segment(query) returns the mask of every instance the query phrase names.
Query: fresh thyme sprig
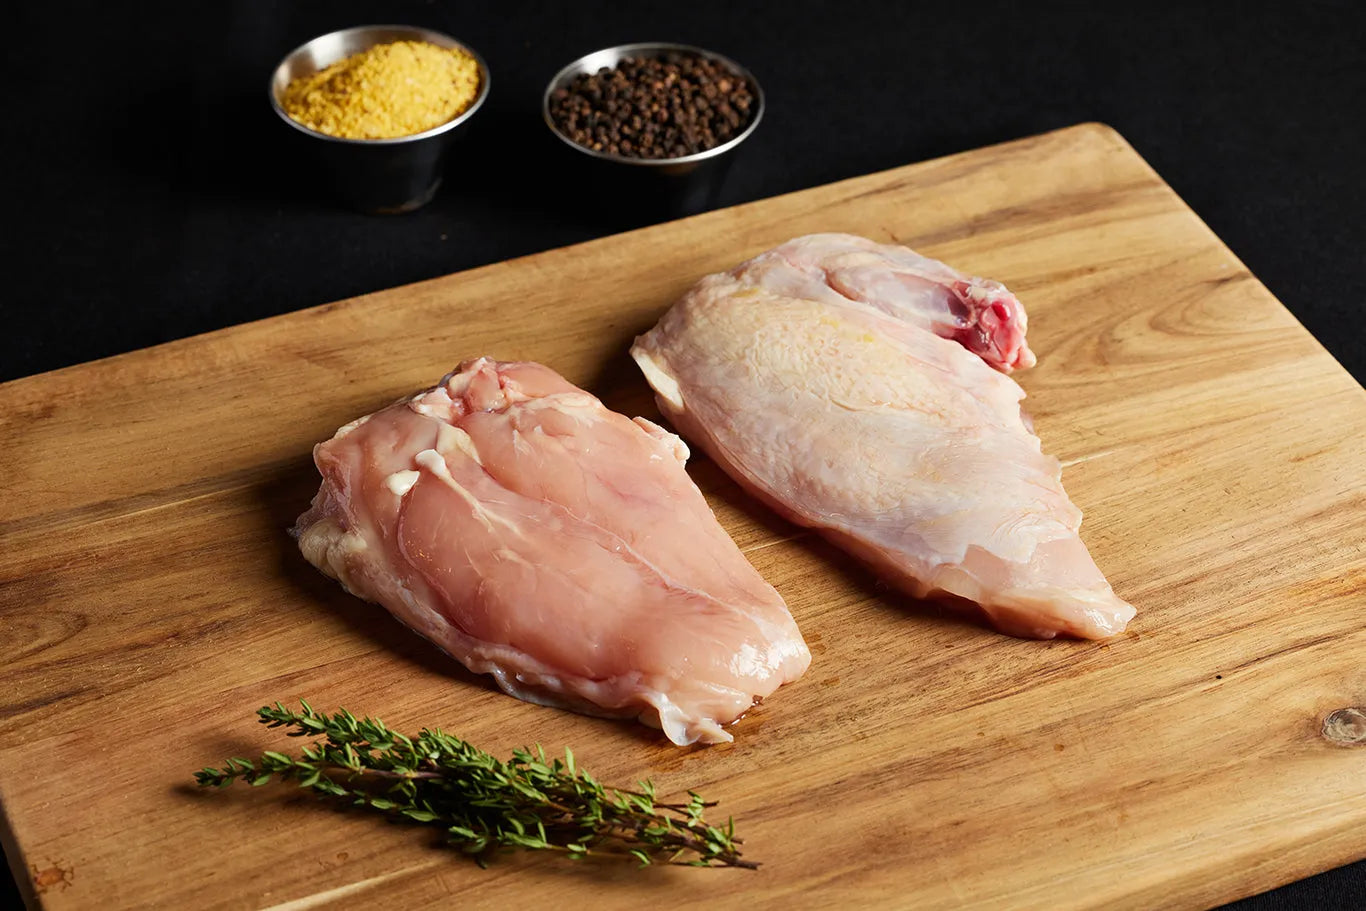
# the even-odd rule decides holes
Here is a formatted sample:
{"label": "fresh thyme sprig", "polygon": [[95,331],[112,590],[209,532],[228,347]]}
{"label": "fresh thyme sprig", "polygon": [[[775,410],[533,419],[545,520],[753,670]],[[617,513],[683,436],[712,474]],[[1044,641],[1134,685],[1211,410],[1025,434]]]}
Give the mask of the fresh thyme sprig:
{"label": "fresh thyme sprig", "polygon": [[557,851],[572,859],[604,854],[633,858],[643,866],[658,863],[756,868],[759,864],[743,859],[729,819],[724,827],[707,824],[703,811],[713,805],[691,790],[687,803],[658,802],[651,781],[640,781],[636,790],[606,787],[577,765],[569,748],[562,759],[547,760],[543,749],[518,749],[504,762],[439,729],[424,729],[414,738],[390,730],[380,719],[358,718],[343,708],[333,715],[316,711],[303,700],[297,712],[278,703],[258,709],[259,720],[272,728],[287,728],[288,737],[321,737],[302,750],[298,758],[266,750],[257,761],[231,757],[222,768],[206,768],[194,774],[200,787],[224,787],[239,779],[258,787],[274,779],[296,781],[300,787],[390,816],[443,828],[449,842],[484,865],[494,852],[516,848]]}

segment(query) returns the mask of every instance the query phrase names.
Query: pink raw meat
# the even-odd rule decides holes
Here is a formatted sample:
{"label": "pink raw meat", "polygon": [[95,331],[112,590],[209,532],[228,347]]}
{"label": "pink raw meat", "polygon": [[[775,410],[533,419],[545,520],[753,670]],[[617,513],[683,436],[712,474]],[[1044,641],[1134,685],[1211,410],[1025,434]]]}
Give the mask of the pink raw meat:
{"label": "pink raw meat", "polygon": [[811,656],[780,595],[758,575],[721,527],[683,467],[688,454],[682,440],[644,419],[629,420],[542,365],[478,360],[464,363],[436,386],[347,425],[314,450],[323,486],[295,528],[304,557],[358,596],[377,602],[475,672],[491,674],[503,690],[522,699],[606,716],[639,717],[681,744],[732,740],[722,726],[806,670]]}
{"label": "pink raw meat", "polygon": [[725,273],[704,277],[631,349],[666,416],[745,487],[793,522],[812,527],[915,597],[952,597],[977,603],[998,629],[1018,636],[1104,638],[1122,631],[1136,611],[1116,596],[1077,535],[1082,516],[1061,487],[1058,460],[1044,454],[1020,405],[1025,393],[1004,373],[1036,361],[1025,343],[1025,312],[1017,299],[999,283],[967,276],[907,249],[848,235],[823,234],[794,239]]}

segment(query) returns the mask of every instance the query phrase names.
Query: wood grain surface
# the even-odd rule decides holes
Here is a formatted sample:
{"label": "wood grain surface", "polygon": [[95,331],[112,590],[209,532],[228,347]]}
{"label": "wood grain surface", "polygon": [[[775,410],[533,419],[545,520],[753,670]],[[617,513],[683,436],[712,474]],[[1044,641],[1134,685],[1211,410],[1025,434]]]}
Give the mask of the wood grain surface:
{"label": "wood grain surface", "polygon": [[[6,848],[32,901],[45,908],[579,907],[848,906],[1065,908],[1211,905],[1366,856],[1366,748],[1331,742],[1320,733],[1329,712],[1366,703],[1366,394],[1114,131],[1086,125],[399,288],[0,386],[0,790]],[[526,705],[500,693],[305,564],[284,532],[317,487],[309,449],[342,423],[434,380],[463,358],[480,355],[542,360],[628,414],[657,413],[625,349],[691,282],[792,236],[842,230],[900,243],[1007,284],[1026,302],[1039,366],[1019,376],[1045,447],[1063,460],[1065,486],[1086,515],[1082,534],[1119,594],[1140,608],[1129,633],[1105,643],[1016,641],[889,592],[827,545],[767,514],[699,455],[689,469],[747,556],[787,599],[815,654],[811,670],[736,725],[734,745],[679,750],[649,728]],[[630,868],[511,856],[486,871],[434,846],[431,832],[331,811],[283,787],[196,793],[192,769],[280,744],[252,716],[259,704],[300,698],[380,716],[401,730],[436,723],[500,754],[527,742],[572,747],[582,764],[607,781],[653,777],[663,793],[697,787],[733,816],[759,871]]]}

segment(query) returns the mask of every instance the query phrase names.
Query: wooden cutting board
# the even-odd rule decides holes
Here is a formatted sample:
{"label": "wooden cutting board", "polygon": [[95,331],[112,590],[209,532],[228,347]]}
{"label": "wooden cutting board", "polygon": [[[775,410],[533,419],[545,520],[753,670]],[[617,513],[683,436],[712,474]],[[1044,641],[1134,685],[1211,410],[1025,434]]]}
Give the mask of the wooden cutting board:
{"label": "wooden cutting board", "polygon": [[[1366,703],[1366,394],[1114,131],[1084,125],[329,305],[0,386],[0,786],[6,850],[29,897],[45,908],[577,907],[728,906],[1133,907],[1210,905],[1366,856],[1366,747],[1337,744],[1322,733],[1330,712]],[[815,653],[811,670],[737,725],[734,745],[679,750],[647,728],[526,705],[503,695],[303,563],[285,532],[317,486],[309,449],[344,422],[434,380],[464,357],[540,359],[628,414],[656,414],[626,347],[690,283],[799,233],[846,230],[909,246],[1010,286],[1027,304],[1038,367],[1019,376],[1045,447],[1063,460],[1065,486],[1087,515],[1082,534],[1118,592],[1140,609],[1129,633],[1105,643],[1014,641],[890,593],[828,546],[767,514],[699,455],[690,469],[738,544],[786,598]],[[510,857],[486,871],[434,846],[429,832],[329,810],[285,787],[196,793],[191,770],[282,743],[253,720],[259,704],[300,698],[380,716],[402,730],[436,723],[500,754],[527,742],[574,749],[582,764],[609,782],[652,777],[663,793],[697,788],[732,814],[760,871],[572,866],[552,857]]]}

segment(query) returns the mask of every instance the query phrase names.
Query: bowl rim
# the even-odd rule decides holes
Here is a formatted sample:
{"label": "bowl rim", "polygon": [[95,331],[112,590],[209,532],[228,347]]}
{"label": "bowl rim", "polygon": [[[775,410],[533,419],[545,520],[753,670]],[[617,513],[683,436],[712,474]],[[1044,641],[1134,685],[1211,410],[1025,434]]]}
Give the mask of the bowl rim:
{"label": "bowl rim", "polygon": [[[725,55],[700,47],[682,43],[681,42],[636,42],[605,47],[579,56],[563,67],[548,82],[542,98],[542,113],[544,121],[554,136],[580,153],[605,161],[641,167],[665,167],[704,161],[728,153],[750,136],[762,120],[766,107],[765,95],[761,84],[748,69]],[[550,117],[550,101],[552,93],[577,72],[587,72],[580,67],[587,58],[610,51],[622,56],[639,51],[665,52],[674,51],[695,54],[721,64],[734,74],[747,79],[754,89],[757,102],[752,119],[741,133],[710,149],[684,156],[664,158],[635,158],[591,149],[576,142],[562,132]]]}
{"label": "bowl rim", "polygon": [[[363,146],[399,145],[438,136],[453,129],[470,118],[486,102],[491,86],[491,74],[483,57],[471,46],[447,34],[423,27],[398,24],[370,24],[339,29],[317,35],[299,45],[283,56],[272,70],[267,85],[267,93],[275,113],[288,125],[304,135],[336,143]],[[373,31],[407,32],[415,39],[449,48],[458,48],[472,56],[478,67],[480,78],[480,91],[467,108],[454,118],[426,131],[398,137],[376,138],[355,138],[334,136],[308,127],[295,120],[283,109],[276,91],[276,84],[281,73],[289,62],[317,42],[337,36]]]}

